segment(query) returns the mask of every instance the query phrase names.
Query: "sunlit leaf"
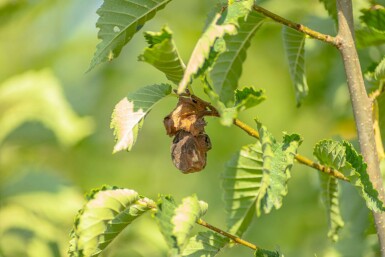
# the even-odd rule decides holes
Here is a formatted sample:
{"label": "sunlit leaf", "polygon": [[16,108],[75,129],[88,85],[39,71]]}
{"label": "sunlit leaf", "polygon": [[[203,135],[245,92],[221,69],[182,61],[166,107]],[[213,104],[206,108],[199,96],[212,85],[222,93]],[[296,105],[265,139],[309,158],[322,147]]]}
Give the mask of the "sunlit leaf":
{"label": "sunlit leaf", "polygon": [[[378,196],[378,192],[377,192],[369,178],[367,171],[367,165],[364,161],[362,155],[358,154],[352,145],[348,142],[344,141],[343,144],[346,149],[346,161],[350,164],[352,169],[353,169],[349,178],[352,184],[356,186],[359,190],[359,192],[364,199],[369,209],[373,211],[378,212],[385,211],[385,206]],[[345,167],[348,169],[351,167]]]}
{"label": "sunlit leaf", "polygon": [[158,204],[158,209],[155,216],[160,229],[170,249],[170,255],[180,255],[187,244],[189,234],[197,220],[207,212],[207,203],[200,201],[199,202],[196,196],[187,197],[183,199],[181,204],[177,205],[171,197],[167,196],[162,198]]}
{"label": "sunlit leaf", "polygon": [[342,143],[330,140],[321,140],[315,147],[314,154],[320,162],[331,168],[339,170],[344,173],[344,175],[349,177],[351,183],[356,186],[360,194],[364,199],[369,209],[377,212],[385,210],[385,207],[378,197],[378,192],[373,187],[366,170],[367,166],[363,159],[363,157],[355,151],[353,147],[350,143],[345,141]]}
{"label": "sunlit leaf", "polygon": [[305,43],[305,34],[297,31],[286,26],[283,26],[283,38],[285,49],[286,54],[288,59],[290,73],[296,94],[297,105],[300,105],[303,99],[307,96],[308,92],[308,88],[306,76],[305,71],[305,55],[304,51]]}
{"label": "sunlit leaf", "polygon": [[328,237],[334,242],[338,241],[339,236],[338,233],[341,228],[343,228],[344,224],[340,212],[340,206],[338,197],[339,195],[339,191],[338,180],[335,178],[326,174],[320,174],[321,186],[321,194],[323,202],[326,208],[328,221],[329,230],[328,233]]}
{"label": "sunlit leaf", "polygon": [[68,103],[63,94],[60,83],[51,70],[31,71],[12,77],[5,81],[0,86],[0,143],[14,130],[25,122],[36,121],[40,122],[45,126],[53,131],[60,143],[67,146],[72,145],[92,133],[93,127],[93,123],[90,117],[82,118],[77,115]]}
{"label": "sunlit leaf", "polygon": [[362,15],[360,18],[363,23],[370,28],[376,30],[385,32],[385,8],[379,5],[375,5],[379,8],[363,9],[362,11],[361,9]]}
{"label": "sunlit leaf", "polygon": [[211,231],[205,232],[200,232],[195,236],[190,239],[186,247],[183,252],[182,257],[213,257],[218,255],[222,248],[223,248],[229,243],[229,239],[221,236],[216,233]]}
{"label": "sunlit leaf", "polygon": [[335,22],[336,24],[338,21],[337,17],[336,0],[320,0],[318,1],[322,2],[325,8],[329,15]]}
{"label": "sunlit leaf", "polygon": [[115,187],[105,186],[100,189],[94,190],[88,195],[88,201],[85,205],[79,212],[76,218],[74,227],[71,233],[71,239],[69,253],[70,257],[91,256],[98,256],[104,248],[105,248],[130,224],[137,218],[147,211],[155,207],[155,203],[151,200],[147,198],[139,196],[137,192],[129,189],[123,189]]}
{"label": "sunlit leaf", "polygon": [[365,27],[355,31],[356,37],[357,47],[360,48],[372,46],[385,44],[385,33],[384,31],[380,31],[368,28],[369,27]]}
{"label": "sunlit leaf", "polygon": [[156,12],[164,8],[171,0],[154,0],[150,1],[134,0],[104,0],[103,4],[97,11],[99,18],[96,24],[98,29],[99,27],[98,38],[102,40],[96,47],[96,51],[90,65],[89,70],[93,68],[98,64],[106,61],[110,61],[115,58],[118,57],[122,49],[131,39],[136,32],[141,29],[144,24],[155,16]]}
{"label": "sunlit leaf", "polygon": [[192,79],[201,70],[204,65],[207,70],[207,60],[211,57],[218,55],[212,51],[217,40],[222,38],[226,34],[233,35],[237,33],[238,21],[241,18],[246,17],[251,10],[254,0],[241,0],[239,1],[230,1],[223,15],[218,13],[214,16],[212,21],[206,28],[196,45],[192,53],[183,77],[179,84],[178,93],[181,93],[185,90]]}
{"label": "sunlit leaf", "polygon": [[255,251],[255,254],[254,252],[255,257],[282,257],[284,256],[277,251],[271,251],[259,248]]}
{"label": "sunlit leaf", "polygon": [[220,100],[228,107],[234,103],[234,92],[238,87],[238,81],[242,72],[242,65],[246,57],[246,52],[250,44],[250,42],[256,32],[260,27],[265,19],[265,17],[255,12],[251,12],[248,16],[246,20],[240,18],[238,33],[235,35],[227,35],[223,38],[227,49],[221,54],[220,54],[213,67],[210,76],[213,82],[213,87],[220,97]]}
{"label": "sunlit leaf", "polygon": [[292,167],[297,148],[300,143],[300,139],[298,135],[285,135],[283,142],[279,143],[274,140],[264,127],[259,125],[259,130],[261,137],[261,142],[257,142],[256,144],[243,147],[226,165],[226,169],[222,176],[223,183],[225,207],[228,214],[227,224],[230,232],[241,236],[247,228],[256,212],[258,216],[262,213],[268,213],[274,208],[279,209],[282,204],[282,199],[287,193],[287,182],[290,176],[289,172]]}
{"label": "sunlit leaf", "polygon": [[234,119],[238,117],[238,113],[246,109],[251,108],[257,105],[266,99],[265,90],[256,90],[252,87],[247,87],[240,90],[236,90],[233,94],[235,99],[234,106],[230,107],[226,107],[224,103],[219,99],[219,95],[207,84],[203,86],[205,92],[209,97],[213,105],[218,111],[220,115],[220,121],[222,125],[227,126],[232,126]]}
{"label": "sunlit leaf", "polygon": [[379,80],[384,79],[385,79],[385,56],[376,67],[374,71],[374,75],[375,79]]}
{"label": "sunlit leaf", "polygon": [[140,55],[138,59],[142,61],[146,62],[152,65],[156,68],[164,73],[168,79],[176,84],[178,84],[182,77],[184,72],[185,66],[183,62],[180,57],[172,37],[172,32],[166,25],[161,32],[145,32],[145,37],[149,46],[145,49],[143,54]]}
{"label": "sunlit leaf", "polygon": [[171,93],[171,86],[167,84],[160,84],[158,85],[152,85],[141,88],[135,92],[129,93],[127,97],[123,99],[116,105],[112,115],[110,128],[114,129],[114,133],[116,141],[113,152],[115,153],[122,150],[126,150],[130,151],[132,147],[135,143],[145,117],[157,102]]}

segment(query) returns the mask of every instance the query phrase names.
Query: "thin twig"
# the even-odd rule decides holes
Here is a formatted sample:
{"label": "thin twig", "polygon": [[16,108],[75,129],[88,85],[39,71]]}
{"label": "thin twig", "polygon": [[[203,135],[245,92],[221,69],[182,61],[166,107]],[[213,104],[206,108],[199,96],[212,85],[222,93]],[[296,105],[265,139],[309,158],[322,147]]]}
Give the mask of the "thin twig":
{"label": "thin twig", "polygon": [[[301,155],[297,154],[294,158],[300,163],[306,165],[313,168],[337,178],[338,179],[346,181],[350,180],[340,172],[338,171],[322,165],[311,160]],[[243,130],[251,136],[256,138],[259,139],[259,135],[258,131],[237,119],[234,119],[234,124]]]}
{"label": "thin twig", "polygon": [[198,224],[205,227],[222,235],[229,238],[236,243],[243,245],[254,250],[257,250],[258,248],[257,246],[236,236],[228,233],[208,223],[201,219],[199,219],[195,222]]}
{"label": "thin twig", "polygon": [[255,11],[261,13],[267,17],[268,17],[277,22],[289,27],[293,29],[301,32],[313,38],[330,44],[334,46],[338,47],[339,43],[338,39],[335,37],[318,32],[311,29],[303,25],[286,19],[261,7],[257,5],[254,5],[253,8]]}

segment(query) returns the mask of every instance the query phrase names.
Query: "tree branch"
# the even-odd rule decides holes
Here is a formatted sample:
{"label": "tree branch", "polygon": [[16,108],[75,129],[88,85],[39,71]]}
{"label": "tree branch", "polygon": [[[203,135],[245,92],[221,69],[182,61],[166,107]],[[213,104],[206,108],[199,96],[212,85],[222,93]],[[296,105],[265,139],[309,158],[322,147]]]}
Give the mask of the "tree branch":
{"label": "tree branch", "polygon": [[254,5],[253,8],[256,11],[268,17],[277,22],[289,27],[293,29],[301,32],[313,38],[330,44],[334,46],[338,47],[339,43],[337,38],[332,36],[320,33],[309,28],[305,26],[286,19],[261,7],[257,5]]}
{"label": "tree branch", "polygon": [[[352,6],[351,0],[337,0],[338,22],[339,25],[337,38],[340,43],[338,48],[342,56],[353,109],[361,153],[367,165],[367,171],[370,179],[373,184],[374,188],[378,191],[380,199],[385,203],[385,197],[384,186],[382,180],[376,148],[373,128],[372,111],[372,103],[366,92],[363,78],[354,40],[354,30]],[[385,212],[381,213],[377,213],[373,212],[374,217],[381,250],[382,256],[385,257]]]}
{"label": "tree branch", "polygon": [[229,238],[236,243],[243,245],[254,250],[257,250],[258,248],[257,246],[236,236],[228,233],[208,223],[201,219],[198,219],[196,223],[224,236]]}

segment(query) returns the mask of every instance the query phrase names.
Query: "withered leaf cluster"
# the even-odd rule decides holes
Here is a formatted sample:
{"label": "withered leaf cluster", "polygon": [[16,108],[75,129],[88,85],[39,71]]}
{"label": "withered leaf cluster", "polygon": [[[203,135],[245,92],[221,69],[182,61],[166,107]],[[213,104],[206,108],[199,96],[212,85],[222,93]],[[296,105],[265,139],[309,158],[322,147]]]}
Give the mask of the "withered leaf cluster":
{"label": "withered leaf cluster", "polygon": [[176,107],[169,115],[164,118],[164,124],[166,129],[167,135],[174,136],[171,148],[171,155],[174,166],[184,173],[191,173],[201,171],[206,165],[207,151],[211,149],[211,144],[209,136],[205,132],[206,123],[203,117],[209,113],[209,112],[207,103],[199,99],[192,96],[190,97],[180,96]]}

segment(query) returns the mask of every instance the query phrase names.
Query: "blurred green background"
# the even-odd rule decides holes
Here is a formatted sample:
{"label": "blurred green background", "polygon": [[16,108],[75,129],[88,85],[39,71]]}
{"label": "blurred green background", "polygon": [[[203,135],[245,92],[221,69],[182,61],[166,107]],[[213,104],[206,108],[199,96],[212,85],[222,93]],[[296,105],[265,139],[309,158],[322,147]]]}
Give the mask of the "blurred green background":
{"label": "blurred green background", "polygon": [[[227,160],[243,145],[253,143],[254,139],[234,127],[222,127],[216,118],[208,118],[207,132],[211,138],[213,148],[208,154],[208,164],[204,171],[185,176],[172,165],[170,154],[171,137],[166,136],[162,121],[176,104],[175,98],[163,101],[148,115],[136,144],[131,153],[123,152],[112,155],[114,140],[109,124],[114,105],[129,92],[142,86],[167,81],[162,74],[145,63],[137,62],[137,57],[146,46],[142,31],[159,31],[165,23],[172,29],[181,55],[186,62],[202,30],[207,14],[218,1],[188,1],[174,0],[140,31],[123,50],[119,58],[85,74],[97,44],[96,11],[103,1],[57,0],[0,0],[0,228],[0,257],[50,257],[67,256],[69,235],[74,217],[84,202],[83,194],[93,188],[106,184],[134,189],[143,195],[156,200],[158,194],[172,194],[177,201],[194,193],[209,204],[209,210],[205,217],[206,222],[225,228],[225,212],[221,198],[220,175]],[[313,145],[320,139],[340,136],[346,139],[354,139],[355,133],[342,64],[337,51],[328,45],[312,40],[306,41],[307,73],[310,92],[302,107],[297,108],[282,44],[281,26],[267,22],[253,39],[239,85],[265,88],[268,99],[259,106],[240,115],[241,119],[252,126],[256,117],[263,122],[278,139],[284,131],[301,134],[304,140],[299,152],[311,158]],[[317,171],[297,164],[293,169],[288,194],[281,209],[256,220],[245,235],[246,239],[264,248],[279,249],[287,256],[375,256],[377,239],[375,235],[366,236],[370,231],[369,213],[353,188],[343,184],[342,193],[349,200],[342,203],[342,214],[346,219],[340,242],[334,245],[327,239],[327,220],[320,198]],[[167,249],[154,221],[148,216],[135,221],[102,256],[167,256]],[[263,4],[267,9],[326,33],[335,34],[335,26],[318,1],[285,1],[285,9],[281,1],[275,0]],[[385,52],[383,46],[360,51],[363,69],[372,61],[378,61]],[[235,247],[221,256],[252,256],[252,251],[240,247]],[[196,81],[193,86],[200,96],[205,97]],[[356,10],[365,5],[366,1],[356,1]]]}

